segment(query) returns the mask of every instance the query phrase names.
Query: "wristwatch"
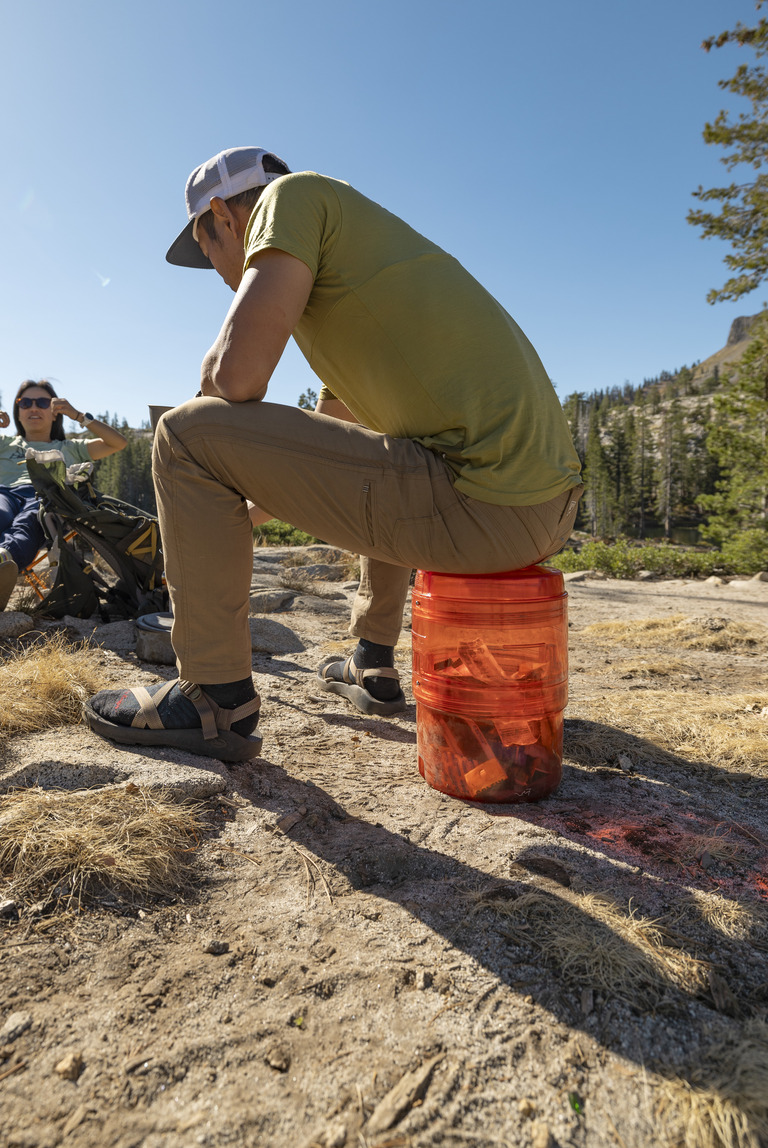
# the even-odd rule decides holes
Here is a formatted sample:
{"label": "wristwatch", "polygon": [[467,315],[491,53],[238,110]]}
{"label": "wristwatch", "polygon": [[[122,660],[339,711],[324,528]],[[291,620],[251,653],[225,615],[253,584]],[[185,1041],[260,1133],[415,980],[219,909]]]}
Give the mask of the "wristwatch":
{"label": "wristwatch", "polygon": [[82,427],[85,427],[89,423],[95,421],[94,416],[90,412],[86,412],[81,414],[77,421],[79,422]]}

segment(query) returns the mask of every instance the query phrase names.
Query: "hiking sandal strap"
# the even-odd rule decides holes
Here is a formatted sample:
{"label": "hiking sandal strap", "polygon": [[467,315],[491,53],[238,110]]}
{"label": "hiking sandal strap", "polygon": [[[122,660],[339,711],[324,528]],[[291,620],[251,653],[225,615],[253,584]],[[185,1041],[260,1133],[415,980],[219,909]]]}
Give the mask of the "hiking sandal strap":
{"label": "hiking sandal strap", "polygon": [[175,683],[174,679],[167,681],[152,697],[144,687],[140,686],[134,687],[131,691],[138,702],[140,707],[131,723],[132,727],[160,730],[165,728],[156,706],[166,695]]}
{"label": "hiking sandal strap", "polygon": [[385,667],[363,669],[358,667],[353,663],[353,654],[345,662],[342,673],[342,680],[348,684],[355,684],[365,689],[365,679],[372,676],[389,678],[399,682],[400,678],[399,672],[395,668]]}
{"label": "hiking sandal strap", "polygon": [[193,703],[200,717],[204,740],[210,740],[216,738],[218,731],[215,713],[213,707],[215,703],[206,695],[199,685],[180,679],[178,683],[180,691]]}
{"label": "hiking sandal strap", "polygon": [[209,740],[216,738],[219,732],[228,731],[234,723],[260,710],[260,697],[257,691],[254,698],[234,709],[222,708],[198,685],[179,679],[179,689],[192,702],[200,716],[204,739]]}

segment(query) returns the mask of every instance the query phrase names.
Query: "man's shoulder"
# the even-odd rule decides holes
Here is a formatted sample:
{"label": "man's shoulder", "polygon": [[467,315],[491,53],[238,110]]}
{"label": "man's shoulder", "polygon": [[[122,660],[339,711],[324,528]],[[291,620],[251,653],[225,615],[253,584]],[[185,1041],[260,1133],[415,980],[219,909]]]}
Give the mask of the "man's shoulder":
{"label": "man's shoulder", "polygon": [[303,171],[287,174],[272,182],[265,190],[259,200],[258,207],[273,200],[278,202],[282,199],[307,198],[324,198],[329,196],[337,196],[351,191],[350,185],[344,181],[312,171]]}

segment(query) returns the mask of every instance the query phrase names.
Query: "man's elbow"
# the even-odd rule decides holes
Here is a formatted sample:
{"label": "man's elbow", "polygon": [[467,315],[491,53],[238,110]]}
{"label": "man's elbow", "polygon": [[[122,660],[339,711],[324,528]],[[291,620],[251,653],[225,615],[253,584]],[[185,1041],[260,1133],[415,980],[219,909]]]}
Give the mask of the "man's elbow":
{"label": "man's elbow", "polygon": [[263,379],[257,374],[251,372],[235,371],[229,371],[221,364],[218,369],[212,374],[211,381],[216,392],[223,398],[231,402],[240,402],[261,400],[267,392],[268,379]]}

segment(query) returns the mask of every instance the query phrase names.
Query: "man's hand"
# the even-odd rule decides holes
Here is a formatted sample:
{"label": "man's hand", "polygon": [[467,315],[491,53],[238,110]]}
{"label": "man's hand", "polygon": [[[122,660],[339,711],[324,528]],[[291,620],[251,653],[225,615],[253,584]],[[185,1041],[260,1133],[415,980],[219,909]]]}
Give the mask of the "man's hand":
{"label": "man's hand", "polygon": [[310,269],[297,258],[276,249],[268,249],[258,254],[245,272],[232,304],[216,341],[204,358],[201,370],[201,389],[204,395],[219,396],[234,402],[264,399],[271,376],[289,338],[306,306],[314,281]]}

